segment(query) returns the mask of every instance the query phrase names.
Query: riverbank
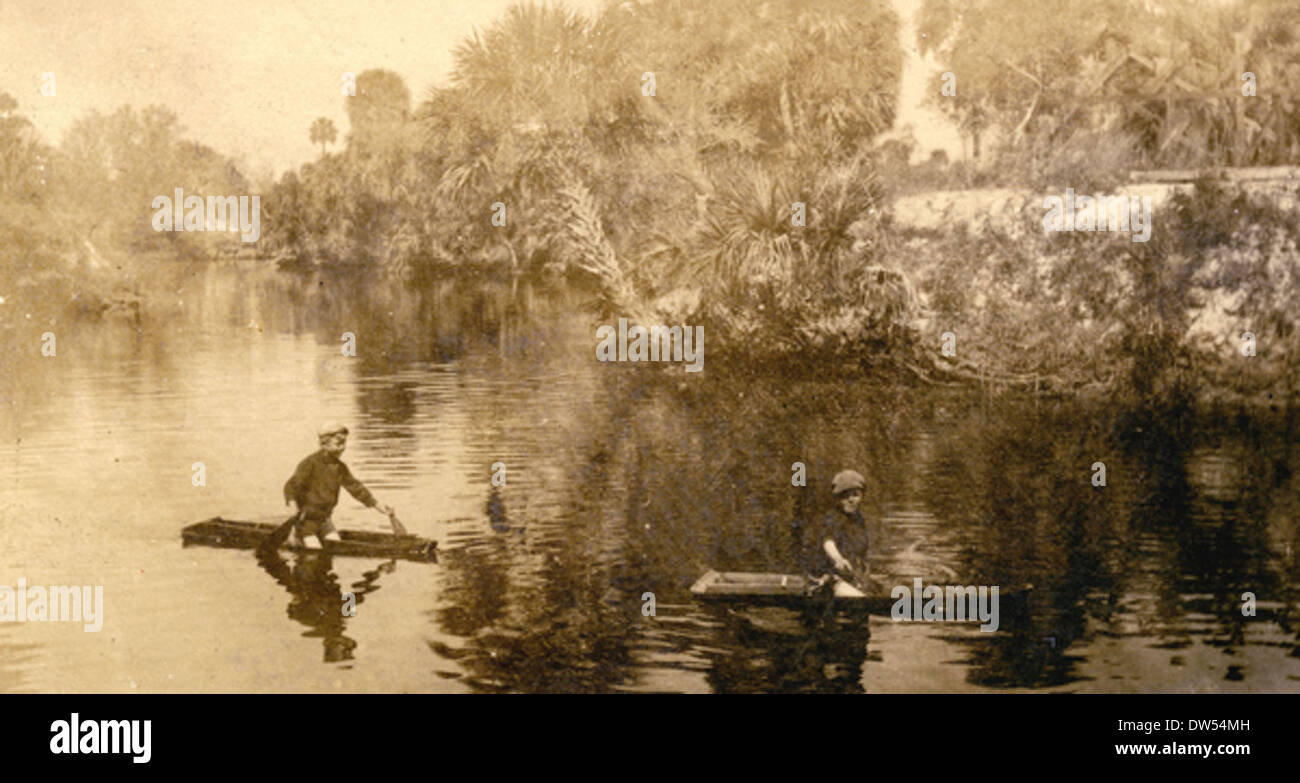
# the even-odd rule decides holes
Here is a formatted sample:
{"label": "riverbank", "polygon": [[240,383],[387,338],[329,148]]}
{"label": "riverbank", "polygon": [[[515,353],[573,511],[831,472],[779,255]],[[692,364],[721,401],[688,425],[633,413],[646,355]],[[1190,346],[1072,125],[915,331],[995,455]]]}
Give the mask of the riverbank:
{"label": "riverbank", "polygon": [[[597,285],[590,316],[705,326],[709,333],[709,365],[732,364],[793,376],[876,377],[904,385],[958,384],[996,393],[1003,390],[1122,399],[1140,405],[1162,400],[1274,405],[1291,398],[1295,387],[1300,269],[1295,222],[1298,185],[1291,181],[1204,181],[1193,183],[1145,183],[1101,195],[1149,205],[1149,241],[1138,242],[1122,231],[1044,231],[1044,195],[1004,189],[913,194],[890,201],[875,191],[864,194],[800,240],[797,264],[785,257],[759,277],[712,263],[698,268],[689,283],[650,281],[618,256],[593,199],[579,195],[563,201],[569,231],[551,253],[564,264],[443,263],[389,275],[360,264],[334,271],[299,265],[288,270],[303,279],[342,274],[366,289],[428,290],[449,281],[508,279],[593,280]],[[23,321],[54,326],[62,318],[133,317],[150,307],[147,280],[157,263],[202,265],[234,260],[215,255],[177,257],[155,252],[129,254],[54,234],[27,231],[23,263],[12,263],[0,312],[0,329],[12,331]],[[679,240],[678,252],[753,252],[755,239],[720,246],[695,222]],[[256,248],[239,248],[240,263],[275,264]],[[741,192],[714,210],[743,208]],[[848,182],[823,194],[846,198]]]}
{"label": "riverbank", "polygon": [[924,349],[951,362],[963,361],[995,387],[1009,377],[1023,388],[1027,377],[1052,390],[1132,395],[1140,399],[1191,394],[1206,401],[1226,397],[1248,401],[1289,396],[1295,385],[1300,269],[1296,229],[1297,185],[1293,179],[1247,182],[1204,179],[1194,183],[1144,183],[1103,194],[1150,210],[1150,238],[1136,243],[1132,232],[1098,231],[1049,232],[1044,226],[1046,195],[1005,189],[935,193],[902,197],[893,203],[892,224],[898,238],[899,265],[921,294],[921,306],[916,323]]}

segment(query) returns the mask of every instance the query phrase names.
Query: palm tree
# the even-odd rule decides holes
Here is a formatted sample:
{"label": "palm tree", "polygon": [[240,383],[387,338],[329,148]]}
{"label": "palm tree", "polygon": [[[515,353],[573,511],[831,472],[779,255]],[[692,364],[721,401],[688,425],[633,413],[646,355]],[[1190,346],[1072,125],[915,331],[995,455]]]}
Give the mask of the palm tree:
{"label": "palm tree", "polygon": [[322,148],[322,156],[324,156],[326,145],[335,141],[337,137],[337,130],[332,120],[325,117],[320,117],[315,120],[310,129],[310,139],[313,144],[319,143]]}
{"label": "palm tree", "polygon": [[529,2],[511,6],[502,19],[458,45],[453,51],[452,83],[505,127],[526,133],[563,123],[580,127],[585,120],[589,104],[587,94],[592,76],[590,60],[591,44],[586,34],[591,24],[586,17],[559,6],[539,5]]}

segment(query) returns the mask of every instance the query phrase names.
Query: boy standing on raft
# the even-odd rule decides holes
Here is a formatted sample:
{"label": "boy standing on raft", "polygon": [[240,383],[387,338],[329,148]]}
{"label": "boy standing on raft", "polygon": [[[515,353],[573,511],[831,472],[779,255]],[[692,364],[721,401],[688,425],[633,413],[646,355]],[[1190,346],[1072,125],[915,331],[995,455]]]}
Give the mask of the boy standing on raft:
{"label": "boy standing on raft", "polygon": [[395,513],[392,508],[378,502],[366,487],[352,475],[347,467],[339,458],[346,447],[348,429],[343,424],[327,424],[318,431],[320,449],[300,462],[294,474],[284,485],[285,504],[296,503],[298,508],[294,528],[289,538],[289,546],[311,549],[322,549],[321,538],[330,541],[342,540],[331,522],[331,514],[338,501],[340,487],[345,488],[358,501],[387,515],[392,520]]}

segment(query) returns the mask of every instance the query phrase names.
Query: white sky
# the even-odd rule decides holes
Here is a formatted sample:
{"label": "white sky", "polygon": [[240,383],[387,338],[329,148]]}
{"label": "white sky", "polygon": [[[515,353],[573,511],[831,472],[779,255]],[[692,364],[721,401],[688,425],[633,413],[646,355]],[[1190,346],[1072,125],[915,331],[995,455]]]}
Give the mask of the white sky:
{"label": "white sky", "polygon": [[[254,171],[270,167],[278,172],[314,158],[318,152],[307,136],[312,121],[321,115],[332,118],[343,136],[348,128],[340,90],[342,73],[387,67],[404,77],[417,103],[432,85],[443,83],[452,65],[451,48],[466,36],[496,20],[514,0],[149,0],[0,0],[0,90],[10,92],[46,139],[56,144],[73,121],[93,109],[107,112],[126,102],[137,108],[158,102],[178,113],[187,136],[236,157]],[[926,71],[915,52],[910,29],[904,35],[910,58],[904,76],[905,102],[899,123],[912,123],[923,147],[952,146],[933,130],[944,129],[956,140],[946,122],[918,107]],[[565,6],[591,14],[601,5],[601,0],[565,0]],[[42,73],[54,73],[56,96],[41,95]],[[905,20],[919,0],[892,0]]]}
{"label": "white sky", "polygon": [[911,21],[912,16],[921,4],[921,0],[892,0],[892,4],[903,24],[901,35],[905,55],[901,101],[895,129],[910,125],[918,144],[913,156],[913,162],[928,158],[931,150],[942,149],[946,151],[950,160],[955,161],[964,157],[961,139],[954,125],[933,108],[925,105],[926,91],[932,87],[928,82],[934,73],[940,70],[931,57],[922,59],[916,41],[916,34]]}

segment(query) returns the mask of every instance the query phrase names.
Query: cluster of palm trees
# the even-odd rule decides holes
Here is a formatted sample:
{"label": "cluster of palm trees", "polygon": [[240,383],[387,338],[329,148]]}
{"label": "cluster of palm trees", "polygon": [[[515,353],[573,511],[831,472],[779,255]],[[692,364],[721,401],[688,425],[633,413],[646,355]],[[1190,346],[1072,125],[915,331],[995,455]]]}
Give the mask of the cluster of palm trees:
{"label": "cluster of palm trees", "polygon": [[[347,104],[352,129],[340,152],[325,154],[338,132],[323,118],[310,128],[322,158],[285,177],[264,204],[264,237],[284,256],[325,265],[351,265],[415,282],[449,272],[566,270],[597,281],[608,309],[658,323],[708,319],[711,344],[755,358],[901,356],[925,377],[944,367],[914,365],[934,351],[917,347],[924,314],[917,292],[942,288],[926,275],[975,280],[986,262],[982,251],[963,250],[957,268],[918,260],[891,229],[879,137],[895,123],[903,58],[899,21],[887,0],[653,0],[609,4],[591,18],[555,5],[521,3],[455,49],[452,79],[413,106],[401,78],[385,70],[362,73]],[[1257,0],[1215,5],[1103,0],[1105,11],[1060,0],[925,1],[917,21],[918,43],[956,74],[956,96],[943,96],[936,81],[933,96],[972,136],[987,135],[991,154],[1020,185],[1088,183],[1122,176],[1130,166],[1294,162],[1300,148],[1294,104],[1284,85],[1296,83],[1297,41],[1269,24],[1297,18],[1284,4]],[[1242,102],[1240,71],[1254,69],[1259,100]],[[1034,293],[1054,302],[1075,294],[1058,279],[1060,289]],[[1015,287],[1029,313],[1043,304]],[[1055,339],[1045,332],[1025,338],[1037,345]],[[1162,259],[1145,257],[1133,278]],[[1113,292],[1132,289],[1133,281],[1118,280]]]}
{"label": "cluster of palm trees", "polygon": [[857,243],[849,226],[884,219],[883,192],[876,177],[872,139],[893,125],[902,60],[897,19],[886,0],[771,0],[767,2],[663,0],[646,3],[611,3],[592,19],[551,4],[522,3],[456,48],[450,86],[432,90],[412,113],[390,98],[378,100],[366,85],[397,78],[375,70],[358,77],[356,100],[383,105],[407,119],[380,130],[388,144],[359,146],[355,130],[341,154],[323,154],[338,132],[322,117],[310,129],[323,157],[283,180],[267,203],[267,235],[281,253],[322,263],[362,265],[407,277],[484,267],[520,271],[560,268],[595,277],[611,308],[674,320],[703,315],[746,338],[743,343],[781,354],[816,342],[821,322],[862,323],[847,340],[878,336],[906,314],[905,287],[879,284],[882,240],[870,231]]}

